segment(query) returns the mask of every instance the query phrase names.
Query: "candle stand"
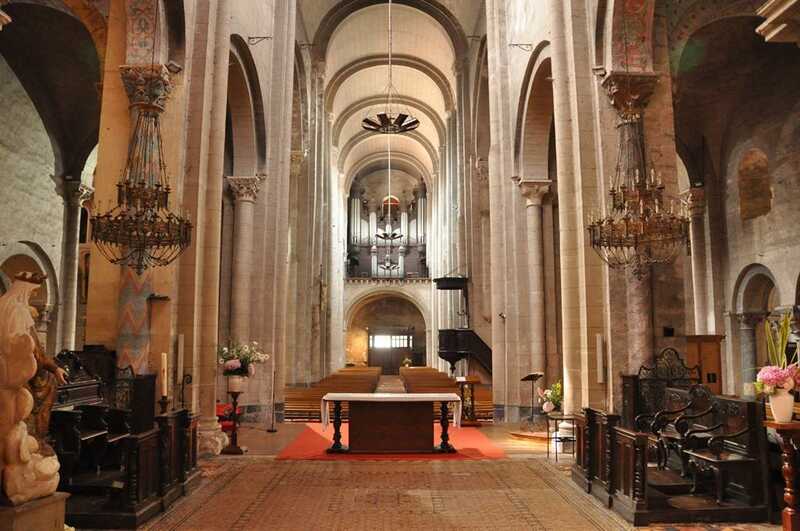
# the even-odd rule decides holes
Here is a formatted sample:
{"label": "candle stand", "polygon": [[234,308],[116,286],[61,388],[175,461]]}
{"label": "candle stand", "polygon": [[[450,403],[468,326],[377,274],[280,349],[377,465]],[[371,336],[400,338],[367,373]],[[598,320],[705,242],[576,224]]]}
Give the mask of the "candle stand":
{"label": "candle stand", "polygon": [[233,427],[230,436],[230,444],[223,449],[221,453],[227,455],[243,455],[247,450],[247,448],[238,446],[238,427],[239,423],[238,404],[238,398],[241,392],[229,392],[230,397],[231,395],[233,410],[231,416],[233,423]]}

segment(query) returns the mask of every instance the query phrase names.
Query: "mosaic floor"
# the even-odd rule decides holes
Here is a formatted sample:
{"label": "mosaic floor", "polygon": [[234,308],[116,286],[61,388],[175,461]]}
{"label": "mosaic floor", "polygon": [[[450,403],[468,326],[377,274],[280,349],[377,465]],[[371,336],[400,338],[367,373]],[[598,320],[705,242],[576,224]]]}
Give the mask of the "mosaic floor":
{"label": "mosaic floor", "polygon": [[[153,531],[180,530],[335,530],[339,531],[382,530],[623,530],[631,527],[591,497],[584,494],[569,479],[569,458],[556,464],[544,458],[543,444],[512,439],[504,427],[492,426],[485,433],[509,454],[509,459],[494,461],[407,461],[399,462],[357,461],[275,461],[273,457],[299,431],[289,425],[281,434],[269,435],[257,429],[245,429],[241,439],[252,447],[250,455],[243,457],[222,457],[202,462],[204,481],[190,497],[179,502],[166,514],[151,522],[146,528]],[[660,531],[752,531],[776,527],[743,525],[662,526],[650,528]]]}

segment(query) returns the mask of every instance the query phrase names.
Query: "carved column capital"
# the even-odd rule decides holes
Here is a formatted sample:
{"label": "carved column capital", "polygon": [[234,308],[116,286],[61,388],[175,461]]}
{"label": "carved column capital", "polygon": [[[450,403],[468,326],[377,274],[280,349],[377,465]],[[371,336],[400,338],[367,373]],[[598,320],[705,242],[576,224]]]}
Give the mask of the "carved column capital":
{"label": "carved column capital", "polygon": [[242,201],[246,201],[255,202],[258,196],[261,182],[264,179],[260,176],[230,176],[226,178],[232,194],[237,202]]}
{"label": "carved column capital", "polygon": [[170,74],[166,66],[162,64],[137,64],[135,65],[123,65],[119,67],[122,80],[130,102],[131,106],[163,111],[172,89]]}
{"label": "carved column capital", "polygon": [[658,82],[658,75],[654,73],[645,73],[611,72],[602,83],[606,89],[611,102],[623,120],[639,120],[653,93]]}
{"label": "carved column capital", "polygon": [[692,217],[702,217],[705,213],[706,204],[705,189],[702,187],[691,187],[685,194],[691,216]]}
{"label": "carved column capital", "polygon": [[550,191],[550,185],[553,183],[549,180],[525,179],[519,179],[517,183],[524,198],[525,197],[527,206],[537,206],[542,204],[543,197]]}
{"label": "carved column capital", "polygon": [[94,190],[93,188],[79,181],[64,181],[64,199],[67,204],[71,206],[80,207],[93,196]]}
{"label": "carved column capital", "polygon": [[763,312],[745,312],[736,315],[740,325],[740,330],[752,330],[767,317],[767,314]]}

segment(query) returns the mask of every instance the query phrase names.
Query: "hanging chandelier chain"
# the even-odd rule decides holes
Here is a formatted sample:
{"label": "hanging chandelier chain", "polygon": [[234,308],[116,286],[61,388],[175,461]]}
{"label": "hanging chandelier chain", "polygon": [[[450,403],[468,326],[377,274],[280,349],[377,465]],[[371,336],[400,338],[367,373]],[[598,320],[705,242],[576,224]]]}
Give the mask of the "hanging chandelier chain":
{"label": "hanging chandelier chain", "polygon": [[648,155],[645,142],[643,110],[655,81],[652,75],[630,72],[628,21],[623,16],[622,27],[624,46],[624,73],[612,74],[607,80],[610,97],[619,114],[617,161],[604,214],[591,215],[587,226],[592,247],[611,268],[627,268],[635,277],[643,278],[655,264],[672,262],[687,246],[689,239],[689,218],[682,203],[676,210],[674,200],[669,201],[669,208],[665,208],[665,187],[652,157]]}
{"label": "hanging chandelier chain", "polygon": [[191,222],[186,218],[169,210],[170,189],[159,118],[171,89],[168,71],[164,65],[156,64],[157,37],[159,20],[158,4],[154,1],[154,17],[151,65],[126,65],[121,68],[121,75],[133,109],[137,116],[130,142],[125,167],[117,185],[117,205],[109,211],[93,215],[91,219],[92,239],[104,257],[112,263],[132,268],[139,274],[150,268],[169,265],[191,244]]}

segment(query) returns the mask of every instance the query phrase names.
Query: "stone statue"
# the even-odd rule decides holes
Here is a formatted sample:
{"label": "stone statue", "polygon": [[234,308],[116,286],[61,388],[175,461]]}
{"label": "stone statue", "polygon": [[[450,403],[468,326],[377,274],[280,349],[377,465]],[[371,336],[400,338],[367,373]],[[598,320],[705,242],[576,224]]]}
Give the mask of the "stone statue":
{"label": "stone statue", "polygon": [[51,494],[57,489],[59,478],[59,463],[55,455],[43,456],[36,438],[28,433],[28,427],[25,420],[34,408],[34,398],[26,386],[37,373],[37,349],[38,343],[29,301],[31,296],[40,286],[46,277],[38,274],[19,273],[6,294],[0,297],[0,467],[1,475],[0,488],[11,503],[16,505]]}

